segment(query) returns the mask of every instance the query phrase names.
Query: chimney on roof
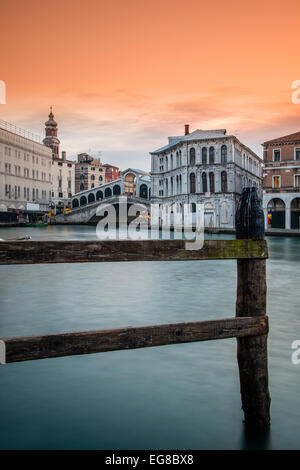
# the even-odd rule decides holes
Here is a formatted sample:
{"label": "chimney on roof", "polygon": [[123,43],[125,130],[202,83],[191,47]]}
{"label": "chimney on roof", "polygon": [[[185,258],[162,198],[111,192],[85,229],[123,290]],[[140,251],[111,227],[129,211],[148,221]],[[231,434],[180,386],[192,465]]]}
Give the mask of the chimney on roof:
{"label": "chimney on roof", "polygon": [[66,151],[62,151],[62,160],[65,161],[66,161]]}
{"label": "chimney on roof", "polygon": [[189,124],[185,124],[185,135],[188,135],[190,133],[189,130]]}

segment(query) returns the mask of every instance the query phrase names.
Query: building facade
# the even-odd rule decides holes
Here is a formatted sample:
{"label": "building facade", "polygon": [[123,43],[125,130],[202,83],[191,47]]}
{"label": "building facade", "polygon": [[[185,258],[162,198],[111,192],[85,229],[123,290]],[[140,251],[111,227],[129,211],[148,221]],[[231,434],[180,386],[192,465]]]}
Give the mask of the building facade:
{"label": "building facade", "polygon": [[75,191],[76,193],[96,187],[106,183],[105,175],[105,169],[102,164],[100,158],[96,159],[86,153],[82,153],[78,155],[78,160],[75,165]]}
{"label": "building facade", "polygon": [[51,201],[55,206],[56,210],[54,211],[57,213],[61,211],[67,207],[71,207],[71,198],[75,191],[75,162],[71,160],[67,160],[65,151],[63,151],[61,158],[52,159],[52,170]]}
{"label": "building facade", "polygon": [[55,213],[58,213],[62,211],[71,204],[71,197],[75,191],[75,162],[72,160],[67,160],[65,151],[62,151],[62,155],[60,157],[60,141],[58,138],[58,125],[54,118],[51,106],[48,119],[45,123],[45,137],[43,141],[44,145],[50,148],[52,152],[51,181],[51,206]]}
{"label": "building facade", "polygon": [[189,125],[185,125],[185,135],[170,137],[167,145],[151,153],[151,176],[152,180],[151,193],[151,202],[170,205],[177,205],[177,210],[182,211],[183,204],[192,204],[192,208],[197,203],[203,204],[205,213],[205,227],[221,229],[235,229],[235,216],[236,206],[243,187],[256,186],[261,190],[262,182],[261,171],[262,161],[253,151],[243,144],[234,135],[227,135],[225,129],[204,131],[199,129],[189,133]]}
{"label": "building facade", "polygon": [[108,164],[104,164],[103,167],[105,170],[105,182],[109,183],[118,179],[121,177],[121,172],[118,167]]}
{"label": "building facade", "polygon": [[262,144],[264,149],[263,154],[264,165],[263,172],[263,204],[265,216],[265,224],[270,228],[293,229],[300,229],[300,211],[300,132],[292,134],[267,141]]}
{"label": "building facade", "polygon": [[25,213],[33,210],[30,204],[35,204],[35,210],[45,212],[49,210],[49,203],[51,196],[52,150],[44,145],[39,138],[8,123],[0,121],[0,211],[20,211]]}

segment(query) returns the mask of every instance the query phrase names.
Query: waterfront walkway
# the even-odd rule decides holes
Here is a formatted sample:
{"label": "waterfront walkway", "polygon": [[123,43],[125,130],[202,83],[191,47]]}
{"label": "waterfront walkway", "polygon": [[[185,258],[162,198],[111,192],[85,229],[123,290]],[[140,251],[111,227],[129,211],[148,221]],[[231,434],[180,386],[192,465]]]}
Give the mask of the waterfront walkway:
{"label": "waterfront walkway", "polygon": [[300,229],[289,229],[271,228],[273,229],[268,228],[265,233],[267,237],[268,236],[277,236],[296,237],[300,237]]}

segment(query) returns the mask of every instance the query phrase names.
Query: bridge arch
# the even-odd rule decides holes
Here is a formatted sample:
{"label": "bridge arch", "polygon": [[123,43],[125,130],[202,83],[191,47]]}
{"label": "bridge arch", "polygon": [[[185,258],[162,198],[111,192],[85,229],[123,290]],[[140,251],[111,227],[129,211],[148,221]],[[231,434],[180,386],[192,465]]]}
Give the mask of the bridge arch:
{"label": "bridge arch", "polygon": [[81,196],[80,199],[80,206],[83,206],[87,204],[87,200],[85,196]]}
{"label": "bridge arch", "polygon": [[79,207],[79,203],[78,199],[74,198],[76,199],[73,199],[72,204],[72,208],[76,208]]}
{"label": "bridge arch", "polygon": [[300,227],[300,198],[298,197],[296,198],[294,198],[291,202],[291,228],[294,229],[299,229]]}
{"label": "bridge arch", "polygon": [[135,196],[136,194],[136,175],[132,172],[128,172],[125,176],[124,182],[125,190],[124,189],[125,194],[131,196]]}
{"label": "bridge arch", "polygon": [[141,184],[139,192],[139,196],[142,198],[143,198],[147,199],[148,197],[148,188],[146,184]]}
{"label": "bridge arch", "polygon": [[96,194],[96,200],[102,200],[103,198],[103,193],[100,189],[100,191],[97,191]]}
{"label": "bridge arch", "polygon": [[269,201],[267,209],[268,209],[268,213],[271,213],[272,217],[271,222],[271,228],[285,228],[285,210],[286,208],[285,203],[282,199],[278,198],[274,198]]}
{"label": "bridge arch", "polygon": [[96,202],[95,201],[95,195],[93,193],[89,193],[88,198],[88,203]]}
{"label": "bridge arch", "polygon": [[105,190],[105,194],[104,192],[105,198],[110,197],[112,196],[112,192],[110,187],[107,187]]}
{"label": "bridge arch", "polygon": [[114,185],[113,188],[113,195],[120,195],[121,193],[121,187],[118,185]]}

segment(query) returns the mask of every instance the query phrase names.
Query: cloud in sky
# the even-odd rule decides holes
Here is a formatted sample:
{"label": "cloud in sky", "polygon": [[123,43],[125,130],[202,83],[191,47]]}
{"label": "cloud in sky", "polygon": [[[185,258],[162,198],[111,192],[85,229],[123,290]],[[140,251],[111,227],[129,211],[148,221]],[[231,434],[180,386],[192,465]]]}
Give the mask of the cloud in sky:
{"label": "cloud in sky", "polygon": [[[134,165],[147,170],[150,168],[149,152],[164,145],[167,141],[168,135],[182,135],[184,124],[189,123],[192,130],[199,128],[203,129],[226,128],[228,133],[234,134],[261,155],[261,142],[279,134],[282,135],[299,130],[300,106],[292,105],[289,92],[284,100],[275,101],[267,96],[259,97],[227,90],[225,94],[220,90],[210,95],[190,97],[169,97],[173,99],[156,99],[152,97],[134,95],[125,91],[116,91],[112,97],[86,93],[81,94],[78,90],[67,90],[58,95],[57,102],[54,106],[55,117],[59,125],[59,136],[62,144],[61,149],[66,149],[69,157],[75,159],[77,154],[84,151],[90,151],[96,155],[100,150],[103,160],[115,159],[110,163],[116,163],[123,168],[133,165],[129,158],[134,158]],[[49,112],[46,106],[37,103],[31,110],[26,102],[21,105],[7,105],[5,111],[2,115],[4,119],[15,122],[18,126],[28,128],[35,133],[43,135],[45,121]]]}
{"label": "cloud in sky", "polygon": [[[300,106],[291,103],[291,83],[300,77],[298,57],[300,3],[295,0],[281,2],[254,0],[249,4],[235,0],[213,3],[190,0],[188,8],[179,0],[130,1],[130,9],[124,0],[101,1],[97,0],[75,0],[52,0],[51,6],[55,12],[48,23],[49,5],[38,0],[10,0],[1,6],[1,33],[6,41],[0,41],[0,78],[7,84],[7,104],[0,107],[0,117],[43,136],[49,106],[53,105],[63,149],[73,158],[82,151],[102,152],[102,158],[118,164],[123,168],[132,166],[131,158],[143,169],[150,169],[149,152],[164,145],[169,135],[182,135],[184,124],[189,123],[192,129],[226,128],[261,156],[261,142],[273,137],[299,131]],[[278,17],[281,21],[278,29]]]}

